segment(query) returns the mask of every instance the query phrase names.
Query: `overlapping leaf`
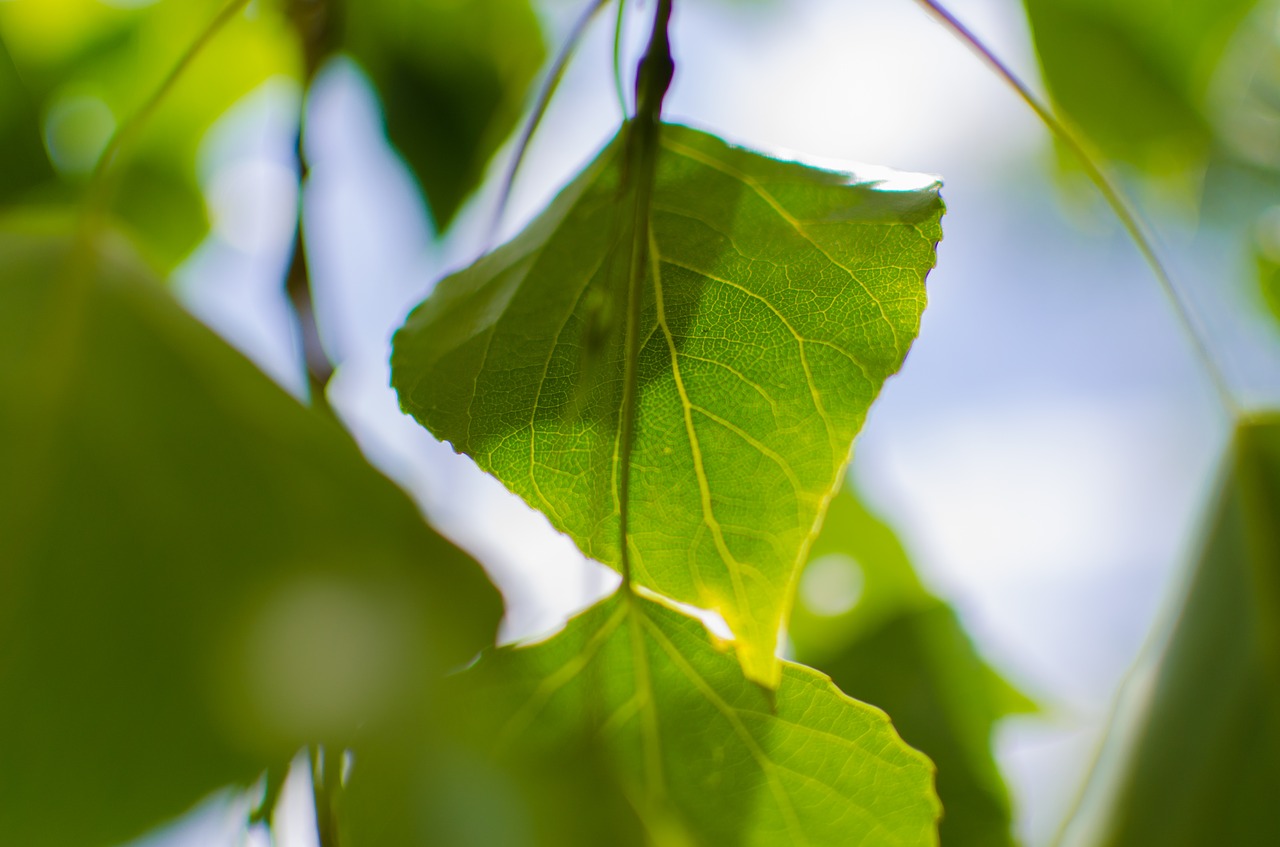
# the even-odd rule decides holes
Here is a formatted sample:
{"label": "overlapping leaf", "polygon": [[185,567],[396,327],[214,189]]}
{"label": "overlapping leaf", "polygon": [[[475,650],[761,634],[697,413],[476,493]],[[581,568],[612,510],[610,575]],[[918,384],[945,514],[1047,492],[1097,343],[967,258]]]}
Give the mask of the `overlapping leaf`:
{"label": "overlapping leaf", "polygon": [[409,499],[365,463],[354,444],[334,423],[305,409],[176,305],[120,242],[31,224],[0,229],[0,636],[0,839],[7,844],[88,846],[120,843],[227,783],[244,783],[306,741],[348,741],[358,723],[425,697],[442,671],[465,661],[492,637],[501,608],[496,593],[473,562],[425,526]]}
{"label": "overlapping leaf", "polygon": [[1217,844],[1268,844],[1280,841],[1280,820],[1275,813],[1275,786],[1280,780],[1280,417],[1272,415],[1238,424],[1208,538],[1149,697],[1146,714],[1118,783],[1104,770],[1095,775],[1094,794],[1101,804],[1080,817],[1078,835],[1097,825],[1080,843],[1133,847]]}
{"label": "overlapping leaf", "polygon": [[[495,815],[507,824],[505,844],[653,843],[667,845],[911,845],[936,843],[937,804],[929,761],[903,744],[881,711],[846,698],[824,675],[786,662],[778,689],[771,695],[744,677],[736,660],[694,619],[624,589],[569,622],[564,630],[542,644],[495,650],[457,680],[490,754],[478,765],[456,771],[462,780],[488,774],[479,786],[501,786],[490,803],[461,803],[442,812],[475,816],[492,826]],[[453,821],[444,831],[475,831],[476,821]],[[557,798],[567,815],[547,815],[547,797]],[[565,834],[595,817],[596,831]],[[417,808],[439,808],[429,797],[422,797]],[[613,831],[601,838],[610,822],[600,815],[611,809]]]}
{"label": "overlapping leaf", "polygon": [[952,609],[923,589],[893,531],[871,514],[850,490],[834,498],[820,535],[815,540],[788,631],[798,660],[829,674],[842,691],[886,710],[906,741],[930,756],[937,768],[937,789],[944,810],[938,836],[949,847],[1011,845],[1009,795],[991,753],[990,738],[994,722],[1007,714],[1029,711],[1033,706],[980,658]]}
{"label": "overlapping leaf", "polygon": [[[628,507],[635,581],[673,599],[721,612],[736,635],[740,659],[749,677],[772,687],[781,679],[774,653],[780,623],[791,600],[794,578],[870,403],[907,354],[925,302],[924,277],[934,263],[942,207],[935,184],[907,192],[750,153],[688,128],[665,126],[651,210],[651,269],[644,286],[635,441],[631,455],[621,455],[620,431],[631,210],[617,139],[516,240],[443,282],[396,336],[392,366],[403,409],[544,512],[591,557],[618,567],[620,509]],[[619,491],[618,467],[630,461],[631,490]]]}
{"label": "overlapping leaf", "polygon": [[543,62],[545,50],[538,21],[529,0],[472,0],[462,3],[421,0],[362,0],[344,5],[344,46],[370,74],[381,98],[390,140],[405,158],[420,182],[438,229],[446,229],[464,200],[479,185],[489,160],[517,123],[528,88]]}
{"label": "overlapping leaf", "polygon": [[[14,77],[8,81],[0,55],[0,92],[12,92],[15,106],[25,99],[39,118],[41,134],[60,180],[0,179],[0,205],[71,197],[80,189],[114,129],[136,114],[181,57],[227,3],[223,0],[167,0],[136,9],[88,0],[15,0],[0,4],[0,33],[13,60]],[[111,210],[137,237],[152,260],[168,267],[183,259],[208,232],[208,216],[197,176],[197,153],[206,132],[234,103],[272,77],[299,79],[301,72],[298,42],[278,3],[259,3],[229,22],[186,69],[120,161],[120,187]],[[0,107],[0,139],[4,136],[7,105]],[[49,176],[48,159],[41,166]]]}

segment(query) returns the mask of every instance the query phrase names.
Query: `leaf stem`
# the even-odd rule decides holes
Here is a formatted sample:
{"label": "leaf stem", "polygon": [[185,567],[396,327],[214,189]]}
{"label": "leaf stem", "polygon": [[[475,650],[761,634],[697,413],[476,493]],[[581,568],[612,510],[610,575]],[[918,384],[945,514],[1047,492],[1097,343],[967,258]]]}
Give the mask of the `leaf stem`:
{"label": "leaf stem", "polygon": [[320,847],[339,847],[339,840],[336,807],[337,795],[340,789],[340,780],[336,763],[325,748],[313,744],[309,748],[318,841]]}
{"label": "leaf stem", "polygon": [[589,4],[577,20],[555,58],[539,93],[529,117],[524,126],[502,184],[497,205],[490,227],[491,235],[496,236],[508,205],[514,182],[532,139],[562,79],[564,73],[587,28],[596,15],[611,0],[590,0]]}
{"label": "leaf stem", "polygon": [[657,162],[662,105],[674,73],[668,30],[672,9],[672,0],[658,0],[649,44],[638,66],[636,78],[636,117],[628,124],[624,147],[624,177],[633,192],[633,237],[630,256],[623,389],[620,417],[619,496],[620,557],[623,582],[630,587],[632,574],[629,540],[629,500],[632,452],[634,447],[643,297],[643,288],[647,273],[650,209]]}
{"label": "leaf stem", "polygon": [[626,94],[622,66],[623,59],[622,53],[625,24],[626,0],[618,0],[613,42],[613,69],[616,91],[623,122],[629,118],[629,106]]}
{"label": "leaf stem", "polygon": [[285,291],[291,313],[300,338],[304,368],[306,372],[310,404],[314,409],[332,414],[325,391],[335,371],[335,363],[324,347],[315,311],[314,288],[307,256],[304,220],[304,199],[310,168],[305,146],[306,96],[324,60],[332,50],[335,40],[337,5],[329,0],[290,0],[288,14],[303,46],[305,89],[298,116],[298,131],[295,141],[298,193],[297,220],[291,257],[285,280]]}
{"label": "leaf stem", "polygon": [[157,88],[136,112],[118,128],[100,157],[90,180],[84,212],[86,220],[96,220],[105,208],[115,187],[113,166],[138,135],[193,62],[220,31],[244,9],[250,0],[230,0],[188,47]]}
{"label": "leaf stem", "polygon": [[305,244],[303,195],[308,181],[309,168],[304,149],[301,123],[296,144],[298,198],[297,223],[291,257],[285,280],[285,289],[291,314],[299,333],[308,385],[308,394],[311,406],[320,411],[331,412],[325,390],[335,371],[335,366],[324,347],[319,330],[314,303],[313,289]]}
{"label": "leaf stem", "polygon": [[1025,83],[970,30],[936,0],[915,0],[974,52],[999,76],[1007,83],[1055,136],[1071,151],[1122,224],[1150,267],[1164,293],[1173,306],[1179,322],[1192,344],[1223,404],[1233,418],[1240,418],[1241,411],[1232,393],[1227,379],[1210,350],[1206,333],[1186,300],[1174,284],[1170,275],[1154,249],[1152,237],[1137,211],[1118,186],[1109,177],[1075,132],[1047,106],[1040,101]]}
{"label": "leaf stem", "polygon": [[262,797],[258,806],[251,811],[248,821],[250,826],[263,825],[270,829],[275,811],[279,803],[290,769],[291,762],[287,760],[269,765],[264,776],[265,783]]}

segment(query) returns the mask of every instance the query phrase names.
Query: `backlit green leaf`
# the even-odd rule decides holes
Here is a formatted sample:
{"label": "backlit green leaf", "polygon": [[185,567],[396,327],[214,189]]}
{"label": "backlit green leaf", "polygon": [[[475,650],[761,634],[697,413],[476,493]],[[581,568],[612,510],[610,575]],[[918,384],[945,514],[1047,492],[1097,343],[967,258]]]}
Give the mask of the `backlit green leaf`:
{"label": "backlit green leaf", "polygon": [[1010,713],[1029,711],[1034,707],[979,657],[953,610],[921,586],[901,545],[890,528],[871,514],[851,491],[835,497],[801,578],[798,600],[788,629],[798,660],[829,674],[842,690],[887,711],[906,741],[930,756],[937,768],[937,785],[944,812],[938,835],[947,847],[1011,845],[1009,795],[990,751],[993,723]]}
{"label": "backlit green leaf", "polygon": [[630,538],[635,581],[670,598],[722,613],[735,634],[746,675],[772,688],[780,679],[774,646],[813,532],[849,456],[852,440],[883,381],[898,369],[915,335],[925,300],[924,277],[934,263],[942,207],[936,184],[899,192],[849,176],[765,158],[689,128],[665,126],[651,213],[651,270],[645,283],[634,452],[619,455],[631,210],[617,139],[514,241],[448,279],[413,313],[394,341],[393,380],[404,409],[540,510],[594,559],[619,567],[620,461],[631,463]]}
{"label": "backlit green leaf", "polygon": [[228,783],[245,784],[308,741],[347,742],[357,725],[407,702],[420,702],[441,672],[466,661],[493,636],[500,600],[475,563],[425,526],[409,498],[373,470],[335,423],[304,408],[177,306],[119,239],[65,236],[65,228],[31,224],[0,228],[0,648],[0,838],[14,845],[85,847],[121,843]]}
{"label": "backlit green leaf", "polygon": [[[485,737],[497,767],[517,772],[524,766],[543,783],[567,783],[580,792],[579,772],[597,773],[603,781],[576,808],[591,808],[597,796],[617,791],[627,798],[654,845],[919,845],[936,843],[937,804],[928,759],[904,745],[882,712],[843,696],[826,677],[805,667],[784,662],[779,687],[772,695],[746,678],[731,653],[691,617],[623,589],[568,623],[566,629],[543,643],[495,650],[462,676],[473,712],[490,731]],[[638,837],[637,821],[622,819],[611,843]],[[595,768],[547,767],[565,758],[566,750]],[[520,843],[561,843],[536,836]]]}
{"label": "backlit green leaf", "polygon": [[1086,843],[1119,847],[1270,844],[1280,842],[1280,818],[1276,814],[1274,787],[1280,783],[1280,418],[1273,415],[1238,424],[1209,535],[1149,697],[1146,715],[1116,786],[1104,770],[1095,775],[1094,792],[1101,805],[1090,810],[1103,825]]}

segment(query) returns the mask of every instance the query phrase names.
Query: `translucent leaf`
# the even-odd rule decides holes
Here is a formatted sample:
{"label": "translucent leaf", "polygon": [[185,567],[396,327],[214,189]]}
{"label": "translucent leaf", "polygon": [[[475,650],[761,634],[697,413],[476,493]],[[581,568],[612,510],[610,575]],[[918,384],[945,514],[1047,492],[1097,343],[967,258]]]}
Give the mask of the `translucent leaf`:
{"label": "translucent leaf", "polygon": [[[495,805],[469,811],[519,822],[504,844],[649,843],[667,845],[916,845],[936,843],[937,804],[929,761],[903,743],[881,711],[846,698],[823,674],[785,662],[777,692],[767,692],[744,677],[738,663],[695,619],[624,589],[569,622],[566,629],[540,644],[494,650],[457,680],[490,755],[469,771],[490,776],[474,784],[506,784]],[[565,838],[565,823],[537,807],[559,793],[575,815],[593,816],[603,832],[602,810],[612,810],[613,836],[597,840]],[[467,803],[453,810],[465,814]]]}
{"label": "translucent leaf", "polygon": [[[1100,830],[1078,843],[1131,847],[1218,844],[1268,844],[1280,842],[1280,820],[1275,813],[1275,785],[1280,783],[1280,419],[1273,415],[1239,423],[1212,519],[1209,535],[1149,695],[1144,717],[1117,781],[1107,767],[1097,771],[1091,788],[1098,804],[1079,817],[1082,826],[1102,824]],[[1115,753],[1100,760],[1106,765],[1115,758]]]}
{"label": "translucent leaf", "polygon": [[538,20],[528,0],[470,0],[464,3],[427,0],[362,0],[344,6],[345,27],[344,46],[368,72],[382,100],[389,138],[409,164],[420,183],[438,229],[445,230],[468,195],[479,185],[489,160],[517,124],[528,88],[543,63],[545,49]]}
{"label": "translucent leaf", "polygon": [[403,409],[542,511],[592,558],[619,567],[619,462],[631,462],[630,543],[637,582],[673,599],[722,613],[735,634],[746,675],[772,688],[779,682],[776,639],[816,525],[849,457],[852,440],[883,381],[898,369],[915,335],[925,300],[924,277],[934,263],[942,207],[936,185],[901,191],[841,174],[768,159],[688,128],[667,125],[663,132],[651,213],[651,270],[645,282],[634,450],[620,456],[627,292],[632,206],[622,182],[620,144],[616,138],[517,239],[440,284],[434,295],[414,312],[394,340],[393,378]]}
{"label": "translucent leaf", "polygon": [[1032,711],[1033,705],[981,659],[952,609],[923,588],[893,530],[872,515],[850,490],[833,501],[802,577],[789,631],[797,660],[829,674],[841,689],[888,712],[906,741],[930,756],[937,768],[937,789],[944,809],[938,836],[949,847],[1011,845],[1009,794],[990,751],[993,724],[1008,713]]}
{"label": "translucent leaf", "polygon": [[465,662],[492,638],[501,609],[496,593],[474,562],[426,527],[410,500],[364,461],[354,443],[333,422],[304,408],[182,310],[117,239],[71,238],[56,226],[0,226],[0,650],[0,829],[5,843],[78,847],[121,843],[227,783],[246,783],[309,740],[346,744],[358,724],[425,697],[442,671]]}

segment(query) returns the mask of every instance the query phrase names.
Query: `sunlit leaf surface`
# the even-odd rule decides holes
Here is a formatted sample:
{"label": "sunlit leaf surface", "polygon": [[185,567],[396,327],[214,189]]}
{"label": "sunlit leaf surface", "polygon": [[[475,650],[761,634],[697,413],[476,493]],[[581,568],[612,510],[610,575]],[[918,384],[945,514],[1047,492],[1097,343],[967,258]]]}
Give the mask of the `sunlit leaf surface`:
{"label": "sunlit leaf surface", "polygon": [[1275,786],[1280,783],[1280,419],[1273,415],[1238,425],[1207,541],[1150,694],[1149,707],[1119,785],[1099,784],[1098,799],[1106,822],[1099,837],[1088,843],[1120,847],[1280,843],[1280,817],[1276,816]]}
{"label": "sunlit leaf surface", "polygon": [[[936,843],[937,804],[928,759],[904,745],[882,712],[843,696],[827,677],[801,666],[784,662],[779,688],[771,694],[747,679],[731,653],[710,636],[699,621],[623,589],[568,623],[567,628],[542,644],[496,649],[463,676],[473,714],[493,728],[486,737],[499,768],[540,763],[539,780],[552,784],[594,770],[603,782],[577,805],[588,808],[612,789],[626,797],[656,845],[920,845]],[[564,759],[567,750],[596,767],[559,769],[546,764]],[[637,823],[618,821],[618,840],[632,840]]]}
{"label": "sunlit leaf surface", "polygon": [[1033,706],[980,659],[953,610],[923,588],[893,531],[869,512],[850,490],[835,496],[801,579],[797,602],[788,630],[797,660],[827,673],[844,692],[886,710],[906,742],[930,756],[937,768],[937,786],[943,809],[939,840],[949,847],[992,847],[1013,844],[1008,793],[990,750],[993,723],[1009,713],[1029,711]]}
{"label": "sunlit leaf surface", "polygon": [[334,423],[304,408],[177,306],[120,241],[105,237],[75,240],[55,226],[28,224],[0,229],[0,640],[0,842],[13,845],[85,847],[120,843],[228,783],[245,783],[307,741],[345,742],[358,726],[405,701],[419,702],[441,672],[465,662],[494,635],[500,601],[476,564],[425,526],[409,499],[366,464],[355,445]]}
{"label": "sunlit leaf surface", "polygon": [[542,511],[592,558],[619,566],[620,461],[631,463],[630,543],[637,582],[676,600],[721,612],[736,635],[747,676],[777,686],[776,639],[815,526],[849,456],[851,442],[883,381],[899,367],[916,333],[925,300],[924,277],[934,263],[942,205],[935,185],[895,192],[849,176],[765,158],[688,128],[666,126],[662,138],[651,217],[651,268],[644,285],[636,435],[632,456],[622,456],[619,442],[631,211],[615,139],[519,238],[440,284],[435,294],[413,313],[394,341],[393,379],[404,409]]}

